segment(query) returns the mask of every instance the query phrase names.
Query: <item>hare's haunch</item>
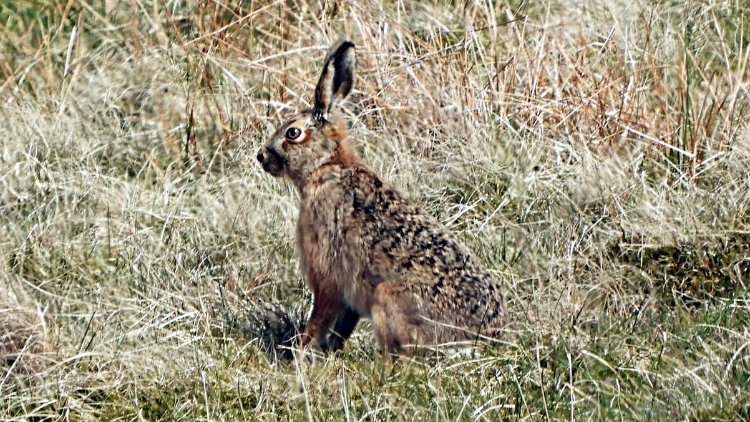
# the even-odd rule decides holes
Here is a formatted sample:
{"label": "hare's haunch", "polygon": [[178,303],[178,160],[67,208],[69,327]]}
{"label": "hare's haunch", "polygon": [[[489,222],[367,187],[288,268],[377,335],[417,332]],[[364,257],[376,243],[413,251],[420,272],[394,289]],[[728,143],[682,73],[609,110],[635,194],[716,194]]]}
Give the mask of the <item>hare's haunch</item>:
{"label": "hare's haunch", "polygon": [[436,220],[410,201],[360,161],[348,144],[345,127],[341,120],[331,118],[331,112],[349,93],[354,85],[355,49],[352,42],[335,43],[327,55],[315,93],[314,109],[301,112],[281,126],[259,152],[257,157],[265,171],[277,177],[286,176],[297,186],[301,199],[297,236],[303,269],[314,296],[313,309],[303,335],[302,346],[313,344],[325,350],[338,350],[351,334],[361,316],[372,318],[376,334],[382,348],[388,352],[405,352],[416,346],[474,339],[481,335],[497,336],[504,323],[504,304],[500,285],[463,244]]}

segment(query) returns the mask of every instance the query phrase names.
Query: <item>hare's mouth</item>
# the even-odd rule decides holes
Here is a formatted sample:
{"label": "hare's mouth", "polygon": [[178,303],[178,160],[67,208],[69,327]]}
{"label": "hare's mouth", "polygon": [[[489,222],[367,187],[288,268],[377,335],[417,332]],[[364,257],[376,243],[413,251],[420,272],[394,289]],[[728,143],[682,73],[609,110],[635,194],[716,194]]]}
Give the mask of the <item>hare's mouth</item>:
{"label": "hare's mouth", "polygon": [[280,155],[272,149],[268,148],[263,150],[258,154],[257,159],[261,164],[264,171],[267,172],[276,177],[282,176],[285,171],[285,165],[284,161]]}

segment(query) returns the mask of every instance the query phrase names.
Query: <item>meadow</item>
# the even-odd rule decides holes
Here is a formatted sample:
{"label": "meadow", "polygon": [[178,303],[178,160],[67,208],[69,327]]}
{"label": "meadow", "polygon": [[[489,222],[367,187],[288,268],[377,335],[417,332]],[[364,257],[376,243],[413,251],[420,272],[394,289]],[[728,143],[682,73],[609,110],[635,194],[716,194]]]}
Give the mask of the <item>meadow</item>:
{"label": "meadow", "polygon": [[[0,0],[0,420],[205,421],[620,420],[749,421],[750,411],[750,6],[743,0],[480,1],[136,0]],[[293,185],[264,173],[254,157],[268,134],[294,110],[308,108],[327,46],[340,37],[358,45],[356,88],[342,109],[353,145],[365,162],[454,231],[504,283],[510,324],[504,337],[480,346],[474,355],[440,348],[424,356],[383,360],[368,323],[362,322],[343,351],[304,365],[290,358],[292,339],[308,313],[312,298],[304,285],[294,241],[298,197]]]}

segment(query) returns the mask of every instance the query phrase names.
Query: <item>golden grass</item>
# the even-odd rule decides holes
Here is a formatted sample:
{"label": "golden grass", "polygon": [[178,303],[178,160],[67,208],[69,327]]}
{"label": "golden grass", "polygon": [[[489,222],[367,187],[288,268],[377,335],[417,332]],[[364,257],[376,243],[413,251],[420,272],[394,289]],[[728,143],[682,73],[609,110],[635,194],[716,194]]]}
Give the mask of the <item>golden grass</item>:
{"label": "golden grass", "polygon": [[[514,2],[418,2],[196,1],[0,1],[0,354],[0,420],[413,420],[588,419],[747,420],[750,416],[750,341],[747,284],[750,279],[750,136],[748,119],[750,9],[742,2]],[[511,325],[508,336],[471,357],[437,350],[434,356],[382,363],[367,323],[361,325],[343,352],[305,368],[285,359],[277,335],[303,320],[311,300],[300,275],[293,239],[297,197],[290,185],[263,174],[254,157],[266,134],[293,109],[308,107],[320,63],[330,41],[340,37],[355,41],[359,58],[357,86],[344,111],[353,142],[366,162],[457,232],[507,285]]]}

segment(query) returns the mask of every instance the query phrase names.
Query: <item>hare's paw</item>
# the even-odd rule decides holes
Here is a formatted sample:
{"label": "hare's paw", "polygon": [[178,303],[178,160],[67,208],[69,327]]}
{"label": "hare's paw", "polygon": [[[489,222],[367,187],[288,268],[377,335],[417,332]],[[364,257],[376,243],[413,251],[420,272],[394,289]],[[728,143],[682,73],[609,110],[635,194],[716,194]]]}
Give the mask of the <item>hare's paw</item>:
{"label": "hare's paw", "polygon": [[304,346],[306,347],[301,347],[295,351],[295,362],[298,366],[303,367],[309,366],[321,361],[325,359],[323,351],[311,345]]}

